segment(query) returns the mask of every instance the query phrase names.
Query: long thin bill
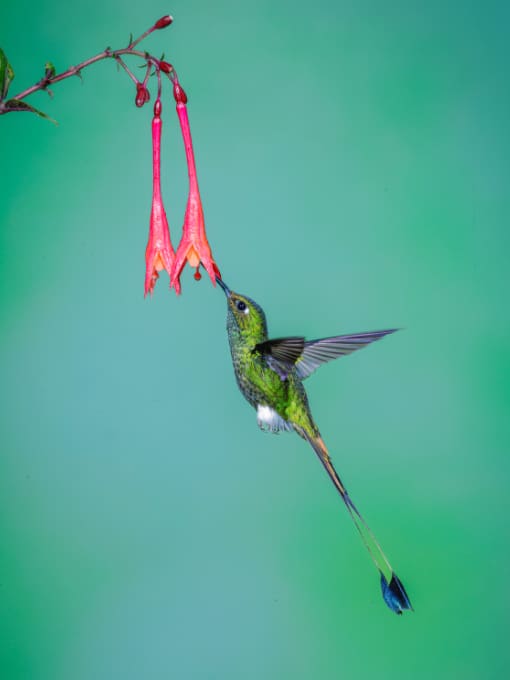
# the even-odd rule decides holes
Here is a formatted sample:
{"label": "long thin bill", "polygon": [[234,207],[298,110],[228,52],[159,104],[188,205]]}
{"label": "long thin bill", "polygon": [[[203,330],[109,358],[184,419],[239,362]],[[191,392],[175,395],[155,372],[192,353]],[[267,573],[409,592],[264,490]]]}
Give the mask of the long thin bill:
{"label": "long thin bill", "polygon": [[230,296],[231,292],[227,285],[225,284],[219,276],[216,276],[216,283],[222,288],[228,298]]}

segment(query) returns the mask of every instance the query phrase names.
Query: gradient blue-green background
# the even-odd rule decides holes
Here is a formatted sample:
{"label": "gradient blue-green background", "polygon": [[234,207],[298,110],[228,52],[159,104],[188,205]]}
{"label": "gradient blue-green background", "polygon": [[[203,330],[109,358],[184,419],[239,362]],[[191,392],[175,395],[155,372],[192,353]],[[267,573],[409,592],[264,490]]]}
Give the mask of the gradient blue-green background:
{"label": "gradient blue-green background", "polygon": [[[507,2],[406,2],[142,2],[97,0],[84,4],[21,1],[1,4],[0,42],[17,70],[12,95],[40,77],[46,59],[61,70],[108,46],[117,47],[170,11],[176,23],[148,40],[145,47],[175,63],[187,92],[209,238],[226,282],[264,305],[273,335],[304,333],[309,337],[396,326],[407,330],[318,372],[308,383],[312,408],[340,472],[408,588],[416,613],[397,618],[382,603],[376,574],[321,467],[297,436],[264,437],[235,386],[226,342],[224,298],[205,278],[198,285],[186,269],[181,299],[167,291],[167,277],[160,278],[153,300],[143,300],[144,257],[151,195],[150,109],[136,110],[133,86],[114,64],[104,62],[54,88],[54,100],[40,93],[28,100],[60,121],[59,128],[28,113],[0,118],[0,376],[0,677],[6,680],[219,679],[503,678],[509,674],[509,320],[509,13]],[[187,193],[186,162],[168,89],[164,113],[163,186],[174,244],[178,242]]]}

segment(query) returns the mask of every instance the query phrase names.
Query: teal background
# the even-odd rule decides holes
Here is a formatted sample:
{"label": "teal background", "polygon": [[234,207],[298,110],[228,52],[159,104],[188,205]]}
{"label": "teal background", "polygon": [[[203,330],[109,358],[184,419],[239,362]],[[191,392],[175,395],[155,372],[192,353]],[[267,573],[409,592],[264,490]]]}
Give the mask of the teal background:
{"label": "teal background", "polygon": [[[508,4],[495,2],[215,2],[131,3],[102,0],[75,7],[71,3],[18,1],[0,9],[0,42],[16,70],[12,95],[36,81],[49,58],[60,71],[108,46],[120,47],[164,13],[174,14],[174,26],[147,39],[146,48],[174,63],[186,88],[209,238],[226,283],[262,303],[273,335],[304,333],[309,337],[397,326],[406,330],[317,372],[307,384],[313,411],[339,470],[409,591],[416,613],[397,618],[382,604],[377,576],[329,482],[311,452],[296,436],[264,436],[235,385],[226,341],[224,296],[204,279],[197,285],[188,267],[182,278],[183,296],[176,298],[162,275],[152,300],[143,300],[144,258],[151,198],[150,108],[135,109],[133,84],[106,61],[54,87],[54,99],[41,92],[28,99],[59,121],[58,127],[27,113],[0,118],[0,223],[0,677],[7,680],[210,679],[503,678],[509,676],[509,323],[508,319],[509,169]],[[186,161],[168,88],[164,103],[163,186],[174,246],[178,243],[187,194]]]}

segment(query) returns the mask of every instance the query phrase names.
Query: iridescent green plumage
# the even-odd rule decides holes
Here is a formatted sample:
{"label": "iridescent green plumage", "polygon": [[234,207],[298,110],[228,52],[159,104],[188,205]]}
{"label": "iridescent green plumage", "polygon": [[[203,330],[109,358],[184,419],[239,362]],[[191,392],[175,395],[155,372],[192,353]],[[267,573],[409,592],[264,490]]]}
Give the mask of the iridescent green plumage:
{"label": "iridescent green plumage", "polygon": [[398,614],[412,607],[403,586],[394,572],[375,537],[352,501],[338,475],[312,416],[302,380],[307,377],[320,365],[340,356],[348,354],[394,331],[390,330],[339,336],[306,342],[302,337],[281,338],[274,340],[268,339],[266,318],[262,308],[250,298],[233,292],[218,278],[218,282],[226,294],[228,305],[227,328],[235,375],[239,388],[247,400],[257,411],[258,423],[261,428],[276,432],[285,430],[294,431],[311,445],[341,496],[358,531],[375,565],[380,572],[383,597],[388,607]]}
{"label": "iridescent green plumage", "polygon": [[[250,404],[256,408],[266,405],[274,409],[285,422],[299,425],[311,436],[317,435],[318,431],[311,417],[305,390],[294,370],[290,372],[287,379],[283,381],[277,372],[268,367],[266,356],[259,349],[259,345],[267,340],[267,325],[263,310],[251,298],[232,293],[229,299],[229,309],[227,321],[228,335],[235,374],[239,388]],[[240,302],[247,306],[240,312],[236,306]]]}

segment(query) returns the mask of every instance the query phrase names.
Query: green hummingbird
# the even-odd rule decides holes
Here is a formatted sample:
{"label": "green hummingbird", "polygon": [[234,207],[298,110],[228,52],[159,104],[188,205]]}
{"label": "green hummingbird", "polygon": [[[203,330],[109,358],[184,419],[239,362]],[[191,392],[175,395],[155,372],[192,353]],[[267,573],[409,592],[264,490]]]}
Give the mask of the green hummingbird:
{"label": "green hummingbird", "polygon": [[376,567],[380,573],[382,594],[387,606],[399,616],[405,610],[413,610],[403,585],[393,570],[374,535],[353,502],[334,467],[330,456],[311,413],[306,392],[302,381],[310,375],[321,365],[335,358],[349,354],[397,330],[393,329],[331,337],[309,341],[300,336],[269,339],[265,314],[261,307],[249,297],[231,291],[219,276],[216,281],[226,294],[228,310],[227,317],[227,330],[236,380],[240,390],[249,403],[256,409],[258,426],[268,432],[294,431],[310,444],[340,495]]}

